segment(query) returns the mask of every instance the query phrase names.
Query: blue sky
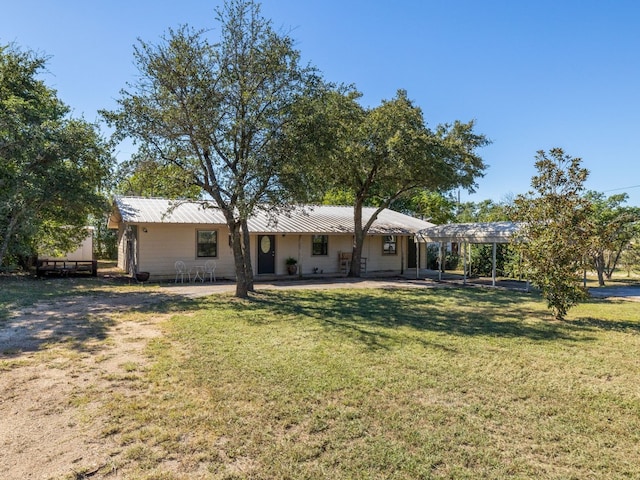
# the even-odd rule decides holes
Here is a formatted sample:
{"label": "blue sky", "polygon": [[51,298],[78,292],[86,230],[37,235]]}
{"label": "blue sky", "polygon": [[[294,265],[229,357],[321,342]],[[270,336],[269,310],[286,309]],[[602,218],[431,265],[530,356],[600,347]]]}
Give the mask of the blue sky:
{"label": "blue sky", "polygon": [[[494,142],[480,152],[489,166],[474,195],[461,194],[464,201],[499,200],[529,190],[536,150],[562,147],[569,155],[580,157],[591,173],[587,187],[610,195],[627,191],[630,205],[640,205],[640,2],[629,0],[448,1],[444,0],[263,0],[263,12],[277,28],[289,33],[296,41],[304,60],[318,67],[329,81],[354,84],[363,94],[363,103],[374,107],[402,87],[422,110],[429,125],[475,118],[478,130]],[[99,120],[97,110],[115,108],[119,90],[136,78],[132,49],[138,38],[154,43],[169,28],[183,24],[210,29],[214,39],[219,29],[213,11],[220,1],[183,0],[176,2],[141,0],[120,1],[24,0],[4,3],[0,17],[0,44],[12,43],[51,56],[45,81],[74,112],[90,121]],[[120,159],[128,158],[133,147],[124,144],[117,154]]]}

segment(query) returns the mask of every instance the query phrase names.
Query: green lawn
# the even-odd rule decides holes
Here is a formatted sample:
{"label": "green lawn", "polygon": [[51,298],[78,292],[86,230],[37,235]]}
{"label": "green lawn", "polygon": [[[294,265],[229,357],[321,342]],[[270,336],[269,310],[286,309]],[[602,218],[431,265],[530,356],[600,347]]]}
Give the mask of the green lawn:
{"label": "green lawn", "polygon": [[528,294],[487,289],[453,288],[449,289],[270,291],[257,294],[249,302],[222,295],[182,304],[183,311],[166,323],[166,336],[148,346],[153,366],[148,372],[127,372],[135,394],[111,396],[106,408],[111,420],[101,433],[122,445],[121,466],[128,478],[381,479],[452,478],[640,478],[640,303],[595,301],[571,310],[567,322],[553,322],[542,301]]}

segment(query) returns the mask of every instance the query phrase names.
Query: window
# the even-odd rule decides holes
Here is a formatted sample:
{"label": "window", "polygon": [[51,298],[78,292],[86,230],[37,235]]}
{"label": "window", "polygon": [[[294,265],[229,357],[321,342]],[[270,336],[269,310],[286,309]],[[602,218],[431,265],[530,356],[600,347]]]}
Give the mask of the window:
{"label": "window", "polygon": [[312,255],[317,256],[324,256],[328,255],[328,235],[313,235],[312,240]]}
{"label": "window", "polygon": [[217,231],[197,231],[197,257],[217,257]]}
{"label": "window", "polygon": [[383,255],[396,255],[397,238],[395,235],[387,235],[383,237]]}

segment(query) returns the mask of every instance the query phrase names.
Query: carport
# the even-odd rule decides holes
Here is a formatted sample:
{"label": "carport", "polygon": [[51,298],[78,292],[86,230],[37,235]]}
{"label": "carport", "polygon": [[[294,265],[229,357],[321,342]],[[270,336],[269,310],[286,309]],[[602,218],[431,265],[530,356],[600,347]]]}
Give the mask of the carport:
{"label": "carport", "polygon": [[420,243],[439,243],[438,253],[439,273],[438,279],[442,281],[442,275],[444,263],[444,243],[455,242],[462,245],[463,266],[464,276],[463,283],[467,283],[467,254],[472,244],[493,244],[492,259],[492,285],[496,286],[496,256],[497,244],[505,244],[510,242],[512,237],[520,229],[520,224],[513,222],[488,222],[484,223],[464,223],[440,225],[426,228],[417,232],[415,236],[416,246]]}

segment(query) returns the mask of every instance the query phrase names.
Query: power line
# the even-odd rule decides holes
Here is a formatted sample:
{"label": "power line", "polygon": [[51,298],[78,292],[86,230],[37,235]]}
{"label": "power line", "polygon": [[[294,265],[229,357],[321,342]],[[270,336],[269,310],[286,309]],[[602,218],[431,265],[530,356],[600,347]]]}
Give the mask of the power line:
{"label": "power line", "polygon": [[626,190],[634,188],[640,188],[640,185],[636,185],[632,186],[626,187],[611,189],[603,191],[603,193],[605,193],[615,191]]}

